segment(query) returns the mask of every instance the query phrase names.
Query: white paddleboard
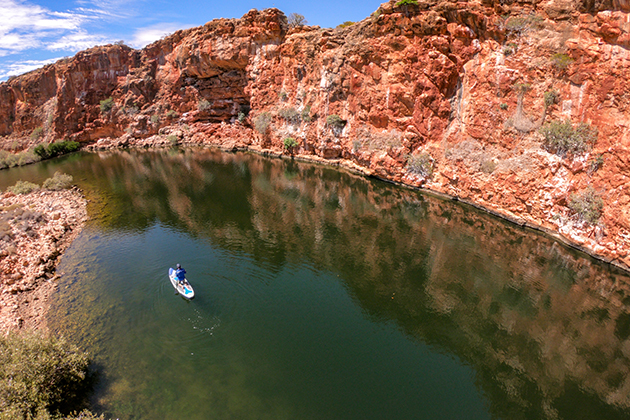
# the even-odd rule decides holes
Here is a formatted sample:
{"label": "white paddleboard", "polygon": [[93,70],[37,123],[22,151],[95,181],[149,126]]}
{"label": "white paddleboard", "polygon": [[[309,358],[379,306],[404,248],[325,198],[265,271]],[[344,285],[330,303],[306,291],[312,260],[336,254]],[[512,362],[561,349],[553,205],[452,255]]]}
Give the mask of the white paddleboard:
{"label": "white paddleboard", "polygon": [[180,294],[184,297],[191,300],[194,296],[194,290],[186,278],[183,283],[179,282],[176,276],[176,272],[173,268],[169,268],[169,278],[173,286],[177,291]]}

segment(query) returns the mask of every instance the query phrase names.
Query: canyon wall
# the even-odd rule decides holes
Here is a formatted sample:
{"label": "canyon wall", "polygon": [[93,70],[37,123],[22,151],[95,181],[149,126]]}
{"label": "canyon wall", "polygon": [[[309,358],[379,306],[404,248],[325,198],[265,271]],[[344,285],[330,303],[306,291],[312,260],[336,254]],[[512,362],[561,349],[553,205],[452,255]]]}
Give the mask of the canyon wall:
{"label": "canyon wall", "polygon": [[[630,267],[630,189],[627,176],[630,163],[630,84],[623,78],[630,66],[630,1],[452,1],[418,1],[418,5],[396,6],[396,1],[382,4],[370,17],[343,28],[289,27],[285,15],[277,9],[252,10],[239,19],[217,19],[197,28],[177,32],[138,51],[121,44],[98,47],[0,84],[0,141],[2,149],[23,150],[44,141],[71,139],[97,148],[166,144],[202,144],[292,155],[351,167],[363,173],[453,196],[520,223],[537,226],[624,268]],[[596,135],[596,142],[578,153],[566,153],[548,146],[540,128],[566,121]],[[603,201],[600,217],[588,218],[574,205],[580,199],[597,210],[597,198]]]}

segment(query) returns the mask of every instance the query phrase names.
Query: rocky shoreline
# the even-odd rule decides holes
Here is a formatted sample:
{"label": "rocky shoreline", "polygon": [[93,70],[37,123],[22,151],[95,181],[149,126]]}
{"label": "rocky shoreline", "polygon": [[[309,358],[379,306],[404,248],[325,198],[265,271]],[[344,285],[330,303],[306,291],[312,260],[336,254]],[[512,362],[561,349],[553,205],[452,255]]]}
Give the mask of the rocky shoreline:
{"label": "rocky shoreline", "polygon": [[56,281],[59,277],[55,272],[63,253],[78,235],[87,219],[86,200],[80,190],[74,188],[69,190],[55,191],[38,190],[25,195],[17,195],[6,191],[0,198],[0,333],[4,334],[23,329],[32,329],[47,330],[46,315],[50,296],[57,286]]}

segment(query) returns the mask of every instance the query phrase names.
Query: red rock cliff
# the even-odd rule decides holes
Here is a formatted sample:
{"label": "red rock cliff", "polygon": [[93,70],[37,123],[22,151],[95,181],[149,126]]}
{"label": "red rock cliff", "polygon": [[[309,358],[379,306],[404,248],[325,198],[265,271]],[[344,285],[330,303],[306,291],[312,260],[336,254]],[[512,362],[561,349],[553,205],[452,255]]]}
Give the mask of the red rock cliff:
{"label": "red rock cliff", "polygon": [[[372,16],[343,29],[321,29],[317,27],[288,28],[284,14],[278,10],[250,11],[240,19],[217,19],[197,28],[180,31],[137,52],[123,45],[98,46],[70,58],[0,84],[0,132],[3,148],[29,147],[43,140],[31,134],[41,126],[45,141],[66,138],[100,146],[179,142],[208,144],[283,152],[285,138],[293,138],[298,145],[288,149],[291,153],[344,164],[369,174],[457,197],[521,223],[538,226],[619,265],[630,268],[630,189],[627,176],[630,164],[630,85],[624,77],[630,67],[630,2],[624,0],[500,1],[420,1],[415,5],[397,7],[395,0],[383,4]],[[565,122],[597,130],[596,143],[580,153],[562,153],[546,145],[540,130],[546,123]],[[570,203],[587,190],[604,201],[600,219],[588,223]],[[100,103],[112,97],[111,109]]]}

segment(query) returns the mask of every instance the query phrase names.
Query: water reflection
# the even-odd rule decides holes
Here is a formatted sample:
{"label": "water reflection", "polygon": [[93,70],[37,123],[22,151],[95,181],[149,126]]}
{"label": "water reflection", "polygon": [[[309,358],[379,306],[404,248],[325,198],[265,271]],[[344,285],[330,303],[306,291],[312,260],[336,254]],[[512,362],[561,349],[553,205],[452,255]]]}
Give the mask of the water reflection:
{"label": "water reflection", "polygon": [[[592,418],[623,419],[630,417],[630,279],[625,272],[614,270],[543,236],[493,218],[473,209],[322,166],[203,149],[150,152],[108,152],[58,164],[82,182],[90,197],[95,229],[101,232],[146,232],[157,224],[212,243],[228,254],[247,257],[271,273],[279,273],[289,265],[305,264],[338,274],[347,290],[369,318],[376,323],[394,321],[405,333],[441,353],[454,355],[474,369],[477,386],[485,396],[491,416],[502,419],[561,419]],[[96,317],[107,317],[112,305],[96,310]]]}

